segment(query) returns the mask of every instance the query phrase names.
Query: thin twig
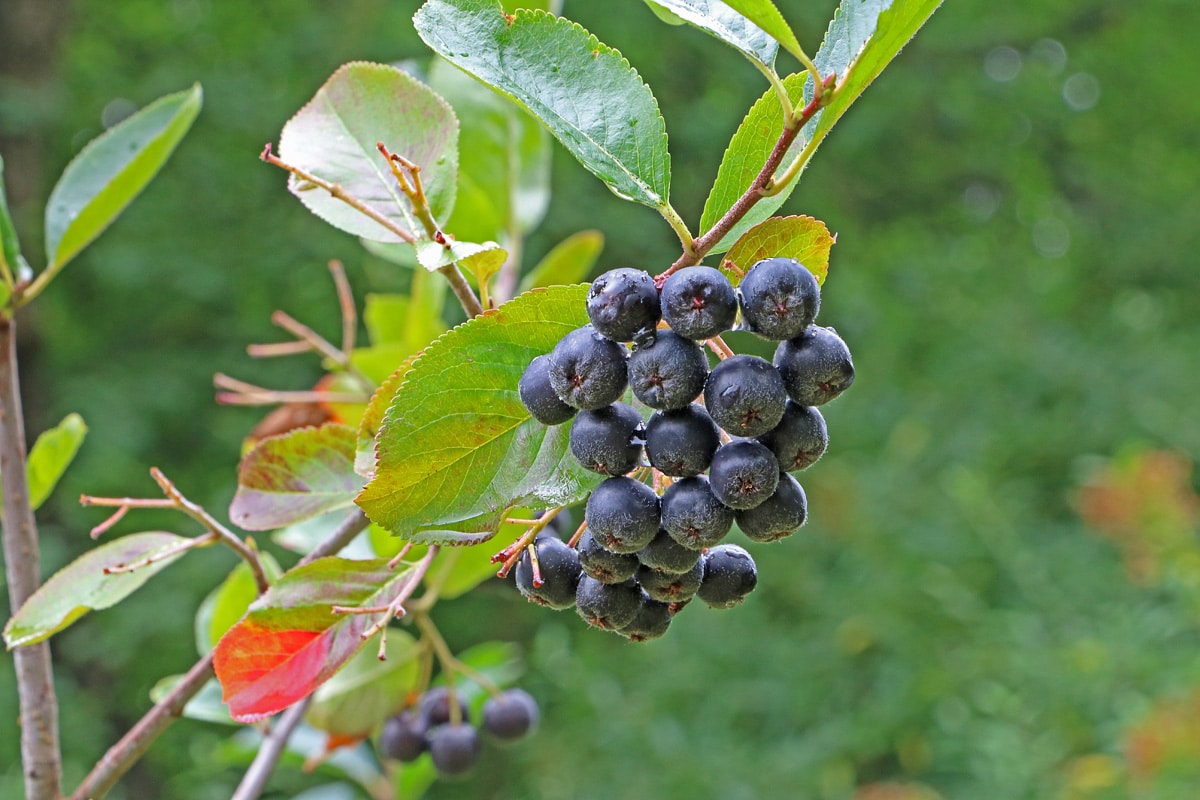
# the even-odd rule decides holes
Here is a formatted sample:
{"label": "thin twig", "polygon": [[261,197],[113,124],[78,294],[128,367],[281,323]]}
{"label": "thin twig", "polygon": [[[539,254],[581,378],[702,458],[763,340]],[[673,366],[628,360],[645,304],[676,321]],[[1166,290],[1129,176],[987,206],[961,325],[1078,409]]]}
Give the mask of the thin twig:
{"label": "thin twig", "polygon": [[342,322],[342,333],[341,350],[348,364],[356,344],[357,322],[357,314],[352,292],[344,267],[341,261],[335,259],[328,262],[328,267],[334,280]]}
{"label": "thin twig", "polygon": [[[27,481],[27,455],[16,349],[16,323],[10,319],[0,319],[0,474],[3,489],[2,542],[11,610],[16,613],[40,585],[39,541]],[[26,800],[58,800],[61,784],[61,758],[58,723],[58,711],[49,644],[43,643],[15,648],[13,654],[19,700],[21,756]]]}
{"label": "thin twig", "polygon": [[271,322],[299,339],[308,343],[314,351],[326,357],[344,369],[350,369],[350,360],[349,355],[333,345],[308,326],[300,322],[282,310],[276,310],[271,317]]}
{"label": "thin twig", "polygon": [[270,733],[265,736],[254,759],[230,800],[255,800],[260,796],[285,749],[290,738],[301,721],[311,701],[311,695],[294,704],[281,714],[272,727]]}

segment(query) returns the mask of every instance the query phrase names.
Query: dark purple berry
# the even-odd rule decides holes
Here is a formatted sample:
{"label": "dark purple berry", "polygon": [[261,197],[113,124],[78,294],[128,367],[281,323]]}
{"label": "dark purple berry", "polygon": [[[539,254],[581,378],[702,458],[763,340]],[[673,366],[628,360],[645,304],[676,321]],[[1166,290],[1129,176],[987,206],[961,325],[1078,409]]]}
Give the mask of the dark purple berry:
{"label": "dark purple berry", "polygon": [[660,530],[653,540],[636,554],[640,563],[659,572],[680,573],[690,570],[700,559],[700,551],[680,544],[666,530]]}
{"label": "dark purple berry", "polygon": [[783,380],[787,392],[793,401],[803,406],[819,406],[832,400],[853,384],[855,372],[850,352],[844,341],[833,329],[814,325],[805,330],[799,337],[779,343],[774,356],[774,364]]}
{"label": "dark purple berry", "polygon": [[629,383],[635,396],[648,406],[658,409],[683,408],[696,399],[703,390],[708,373],[708,360],[700,344],[667,330],[662,330],[652,339],[636,346],[628,361]]}
{"label": "dark purple berry", "polygon": [[786,404],[783,417],[775,428],[757,438],[776,455],[782,471],[790,472],[803,470],[815,463],[826,451],[829,439],[825,419],[816,407],[802,406],[790,400]]}
{"label": "dark purple berry", "polygon": [[638,582],[649,597],[660,602],[669,603],[685,602],[694,596],[703,578],[704,568],[699,559],[690,570],[683,573],[671,573],[659,571],[643,566],[638,572]]}
{"label": "dark purple berry", "polygon": [[717,426],[702,406],[693,403],[682,409],[655,412],[646,424],[645,433],[645,448],[649,463],[665,475],[676,477],[689,477],[697,475],[708,469],[713,455],[720,444],[720,434]]}
{"label": "dark purple berry", "polygon": [[698,340],[710,338],[732,328],[738,309],[737,295],[730,282],[721,272],[710,267],[697,266],[682,269],[670,275],[663,285],[661,296],[662,315],[674,332],[689,339]]}
{"label": "dark purple berry", "polygon": [[482,730],[502,742],[511,742],[521,739],[536,729],[539,719],[539,709],[536,700],[527,692],[521,689],[511,689],[492,696],[486,701],[482,710]]}
{"label": "dark purple berry", "polygon": [[429,749],[434,766],[439,776],[443,778],[455,778],[468,774],[478,761],[482,750],[482,744],[477,731],[473,726],[465,722],[456,724],[450,723],[438,726],[429,731]]}
{"label": "dark purple berry", "polygon": [[380,733],[379,744],[380,753],[383,757],[406,763],[416,760],[428,747],[426,732],[428,727],[416,709],[409,708],[386,720]]}
{"label": "dark purple berry", "polygon": [[436,686],[430,688],[421,695],[417,707],[417,711],[427,730],[439,725],[446,724],[453,719],[452,705],[458,703],[460,719],[468,721],[468,709],[454,694],[447,686]]}
{"label": "dark purple berry", "polygon": [[549,377],[549,360],[547,355],[539,355],[532,360],[519,381],[518,390],[522,402],[533,418],[545,425],[558,425],[570,419],[575,413],[576,409],[562,401],[554,390]]}
{"label": "dark purple berry", "polygon": [[738,526],[750,541],[762,543],[775,541],[790,535],[805,523],[807,516],[807,502],[805,492],[797,480],[791,474],[783,473],[775,492],[763,502],[754,508],[736,512],[735,516]]}
{"label": "dark purple berry", "polygon": [[589,530],[598,543],[609,550],[618,553],[635,553],[651,541],[659,528],[659,498],[648,485],[627,477],[614,477],[604,481],[592,491],[586,504],[585,517]]}
{"label": "dark purple berry", "polygon": [[585,574],[604,583],[619,583],[629,580],[636,574],[640,564],[638,556],[630,553],[615,553],[602,546],[589,531],[584,532],[577,545],[580,565]]}
{"label": "dark purple berry", "polygon": [[604,475],[617,476],[630,472],[637,465],[641,455],[644,432],[643,420],[634,408],[621,401],[597,410],[579,412],[571,426],[569,442],[572,453],[584,468]]}
{"label": "dark purple berry", "polygon": [[729,608],[741,602],[757,586],[757,569],[752,557],[745,549],[733,544],[724,544],[713,548],[706,553],[703,560],[704,568],[704,576],[696,595],[712,608]]}
{"label": "dark purple berry", "polygon": [[735,355],[724,360],[711,371],[704,390],[705,406],[712,419],[723,429],[732,435],[750,437],[764,434],[776,426],[782,417],[787,397],[784,383],[778,371],[767,360],[751,355]]}
{"label": "dark purple berry", "polygon": [[783,340],[796,337],[815,321],[820,305],[820,286],[812,273],[795,259],[781,257],[765,259],[753,265],[739,285],[743,321],[750,331],[768,339]]}
{"label": "dark purple berry", "polygon": [[669,604],[654,600],[643,594],[640,604],[631,622],[621,628],[618,633],[631,641],[642,642],[658,638],[666,633],[673,617],[673,613]]}
{"label": "dark purple berry", "polygon": [[606,584],[585,575],[581,578],[576,597],[576,608],[578,613],[589,625],[609,630],[616,630],[628,624],[634,618],[641,600],[641,590],[634,581],[617,584]]}
{"label": "dark purple berry", "polygon": [[617,341],[629,341],[642,331],[654,329],[660,317],[659,293],[652,276],[644,271],[628,268],[618,268],[606,272],[594,280],[588,291],[586,305],[589,318],[596,331],[606,338]]}
{"label": "dark purple berry", "polygon": [[594,410],[610,405],[620,399],[627,385],[627,352],[623,345],[599,336],[591,326],[587,325],[564,336],[548,356],[548,377],[555,392],[562,401],[575,408],[583,410]]}
{"label": "dark purple berry", "polygon": [[540,575],[543,582],[540,586],[534,584],[533,564],[529,547],[524,551],[517,563],[515,571],[515,582],[522,594],[532,602],[558,610],[569,608],[574,604],[575,594],[581,571],[577,552],[553,535],[538,536],[533,546],[536,550]]}
{"label": "dark purple berry", "polygon": [[730,442],[721,446],[714,456],[709,475],[712,492],[720,502],[732,509],[739,510],[754,508],[766,500],[775,490],[780,478],[778,461],[772,452],[758,441],[743,439]]}
{"label": "dark purple berry", "polygon": [[661,527],[680,545],[695,550],[710,547],[720,541],[731,529],[734,518],[732,509],[721,503],[711,490],[708,478],[702,475],[675,481],[662,495]]}

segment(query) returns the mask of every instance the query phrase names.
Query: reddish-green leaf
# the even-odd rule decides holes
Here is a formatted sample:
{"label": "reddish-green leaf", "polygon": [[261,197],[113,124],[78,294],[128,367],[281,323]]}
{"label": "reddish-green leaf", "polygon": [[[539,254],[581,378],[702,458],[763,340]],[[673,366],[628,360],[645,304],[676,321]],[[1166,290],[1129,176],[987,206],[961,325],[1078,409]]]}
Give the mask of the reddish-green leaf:
{"label": "reddish-green leaf", "polygon": [[388,630],[385,659],[380,660],[376,648],[364,648],[332,678],[317,689],[305,717],[307,723],[334,736],[348,738],[365,738],[403,705],[407,695],[416,690],[419,677],[418,649],[412,636],[402,630]]}
{"label": "reddish-green leaf", "polygon": [[[3,633],[6,646],[10,648],[37,643],[64,629],[89,611],[111,607],[138,589],[151,577],[179,558],[185,551],[178,548],[191,540],[167,532],[145,532],[129,535],[91,550],[56,573],[34,593],[8,622]],[[149,558],[159,559],[130,571],[110,573],[106,570],[139,562]]]}
{"label": "reddish-green leaf", "polygon": [[823,222],[807,216],[772,217],[747,232],[731,247],[721,265],[721,269],[737,286],[743,274],[759,260],[772,257],[784,257],[796,259],[812,272],[819,282],[823,283],[828,272],[829,256],[834,239]]}
{"label": "reddish-green leaf", "polygon": [[412,567],[389,570],[384,559],[357,561],[331,557],[317,560],[288,572],[251,606],[245,617],[227,632],[214,650],[214,667],[232,718],[247,723],[270,715],[309,695],[338,671],[365,643],[361,636],[378,618],[377,614],[336,613],[333,607],[368,608],[385,606],[396,598],[412,577]]}
{"label": "reddish-green leaf", "polygon": [[[211,591],[201,603],[195,618],[195,634],[198,653],[203,654],[210,652],[222,635],[241,618],[249,606],[258,597],[258,585],[246,561],[240,561],[220,585]],[[277,580],[282,574],[282,570],[271,553],[261,552],[259,557],[269,581]]]}
{"label": "reddish-green leaf", "polygon": [[348,426],[328,424],[317,428],[304,428],[263,440],[244,456],[239,467],[238,488],[230,508],[230,517],[234,523],[247,530],[271,530],[350,505],[363,483],[354,470],[356,431]]}
{"label": "reddish-green leaf", "polygon": [[[409,203],[376,145],[380,143],[418,165],[429,205],[435,217],[444,221],[453,206],[456,177],[458,124],[450,107],[423,83],[392,66],[358,62],[340,67],[317,93],[284,127],[280,140],[280,157],[286,162],[324,180],[333,182],[399,227],[414,235],[423,235],[423,229],[411,219]],[[385,242],[403,241],[395,233],[325,191],[291,175],[288,188],[313,212],[334,226],[367,239]]]}
{"label": "reddish-green leaf", "polygon": [[583,499],[599,477],[582,469],[568,451],[568,425],[548,428],[533,420],[521,402],[516,388],[521,375],[534,356],[549,352],[562,336],[587,322],[585,307],[586,285],[533,290],[444,334],[416,359],[391,403],[376,439],[376,471],[356,501],[375,522],[414,541],[441,541],[461,544],[483,540],[493,535],[506,508],[515,505],[560,505]]}

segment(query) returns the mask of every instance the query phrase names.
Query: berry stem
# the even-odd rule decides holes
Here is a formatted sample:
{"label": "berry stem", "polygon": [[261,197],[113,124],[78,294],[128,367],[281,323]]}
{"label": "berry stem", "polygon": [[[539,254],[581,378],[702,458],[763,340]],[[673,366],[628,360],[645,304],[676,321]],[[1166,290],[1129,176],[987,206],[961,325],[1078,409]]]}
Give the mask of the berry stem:
{"label": "berry stem", "polygon": [[[529,529],[508,546],[495,554],[491,558],[492,563],[504,562],[497,574],[497,577],[503,578],[507,576],[525,548],[533,543],[537,536],[565,507],[560,506],[546,511],[535,520],[530,521]],[[512,520],[516,522],[527,522],[523,520]]]}
{"label": "berry stem", "polygon": [[490,694],[499,694],[501,690],[498,685],[482,673],[455,657],[427,612],[414,613],[414,619],[424,638],[428,639],[447,677],[447,683],[453,686],[453,675],[462,675],[472,680]]}
{"label": "berry stem", "polygon": [[567,543],[568,547],[575,549],[578,543],[578,542],[586,531],[588,526],[585,519],[578,527]]}

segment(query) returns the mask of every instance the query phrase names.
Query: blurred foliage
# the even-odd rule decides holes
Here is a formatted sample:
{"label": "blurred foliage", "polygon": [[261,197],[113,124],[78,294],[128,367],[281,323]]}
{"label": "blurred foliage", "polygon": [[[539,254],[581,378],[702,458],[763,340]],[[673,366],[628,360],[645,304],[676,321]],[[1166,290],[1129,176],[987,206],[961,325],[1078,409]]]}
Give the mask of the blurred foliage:
{"label": "blurred foliage", "polygon": [[[488,585],[438,612],[452,647],[508,636],[526,644],[530,670],[523,684],[544,703],[543,731],[533,743],[488,756],[470,782],[435,786],[431,797],[557,798],[668,797],[944,798],[1089,800],[1193,798],[1200,778],[1196,701],[1200,671],[1194,568],[1196,527],[1138,504],[1125,523],[1099,522],[1084,498],[1104,485],[1149,503],[1156,450],[1175,453],[1166,497],[1188,497],[1195,480],[1186,465],[1200,457],[1198,276],[1190,257],[1200,246],[1198,98],[1179,89],[1200,59],[1181,37],[1200,26],[1200,6],[1174,1],[1046,0],[1038,5],[948,2],[827,141],[784,212],[814,214],[837,232],[822,314],[855,350],[859,381],[828,413],[832,450],[804,479],[814,518],[787,543],[758,549],[760,589],[738,610],[683,614],[665,639],[640,647],[586,629],[576,617],[525,606],[510,586]],[[426,57],[408,22],[417,0],[267,3],[254,8],[205,0],[118,0],[74,4],[51,94],[5,93],[3,129],[46,141],[42,193],[16,210],[24,241],[37,257],[38,209],[71,152],[124,111],[200,80],[206,109],[162,176],[26,318],[25,380],[31,436],[78,411],[92,430],[80,457],[43,511],[46,571],[85,549],[97,516],[74,505],[77,495],[152,493],[145,468],[156,464],[193,498],[220,512],[231,499],[240,441],[262,413],[213,406],[210,375],[218,369],[270,387],[307,388],[321,374],[315,362],[249,360],[244,344],[278,338],[267,319],[279,307],[336,339],[337,310],[324,261],[343,258],[359,295],[403,288],[408,278],[311,216],[285,192],[283,176],[255,160],[261,148],[341,62]],[[100,613],[56,640],[69,786],[146,706],[149,687],[192,663],[191,613],[233,563],[226,553],[196,554],[122,607]],[[695,221],[726,141],[763,85],[756,71],[697,31],[661,26],[644,4],[567,1],[564,12],[622,51],[655,88],[671,134],[676,208]],[[677,255],[672,234],[650,210],[621,203],[559,150],[549,218],[526,249],[529,265],[571,232],[596,227],[608,235],[597,269],[631,263],[658,270]],[[230,757],[226,727],[177,723],[113,797],[227,798],[250,754]],[[779,3],[812,50],[834,3]],[[0,739],[0,797],[20,796],[16,736]],[[0,720],[16,718],[11,668],[0,667]],[[292,796],[312,782],[284,768],[270,797]],[[1130,557],[1180,580],[1129,579]],[[123,521],[121,531],[156,527],[150,514]]]}

